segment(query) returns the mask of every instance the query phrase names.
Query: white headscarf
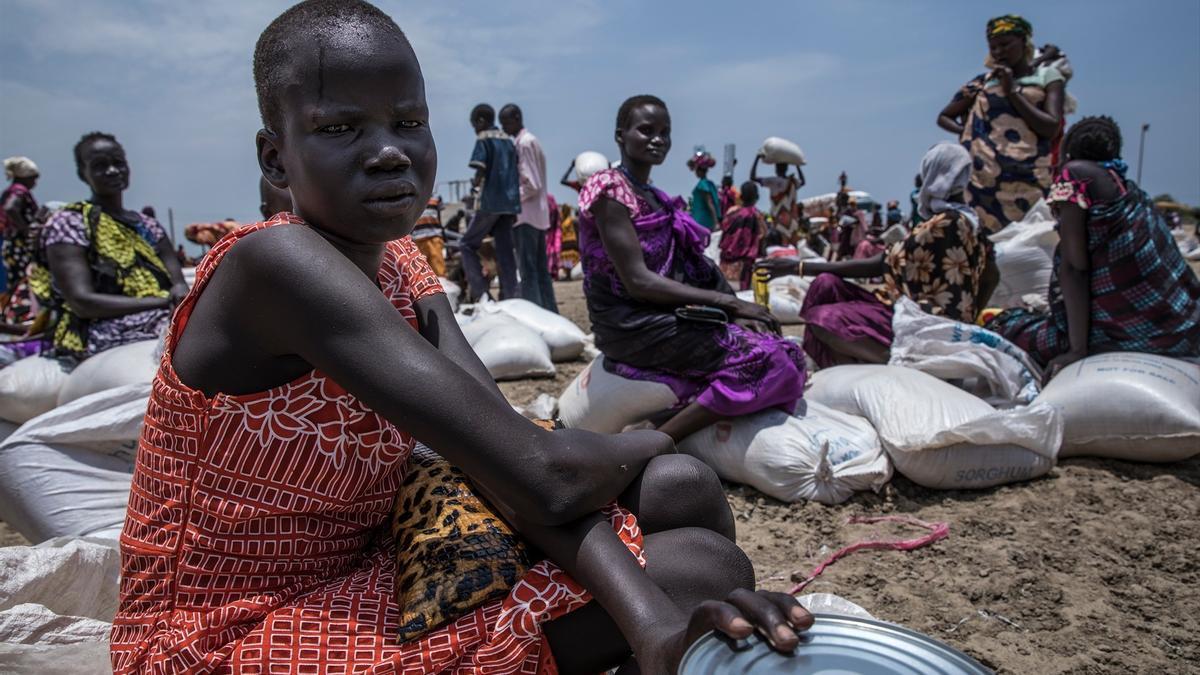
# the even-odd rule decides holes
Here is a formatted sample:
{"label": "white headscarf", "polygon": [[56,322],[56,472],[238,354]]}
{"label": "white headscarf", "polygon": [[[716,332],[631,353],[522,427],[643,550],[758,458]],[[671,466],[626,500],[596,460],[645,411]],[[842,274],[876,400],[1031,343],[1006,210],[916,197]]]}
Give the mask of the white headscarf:
{"label": "white headscarf", "polygon": [[953,195],[962,195],[968,185],[972,168],[972,160],[968,152],[958,143],[946,141],[934,145],[925,155],[922,161],[920,171],[922,183],[918,196],[918,209],[922,218],[929,219],[935,214],[953,210],[962,213],[976,230],[979,226],[978,218],[972,209],[962,202],[951,202],[946,199]]}
{"label": "white headscarf", "polygon": [[19,156],[4,159],[4,167],[6,179],[11,181],[15,178],[26,178],[38,176],[39,172],[37,165],[27,157]]}

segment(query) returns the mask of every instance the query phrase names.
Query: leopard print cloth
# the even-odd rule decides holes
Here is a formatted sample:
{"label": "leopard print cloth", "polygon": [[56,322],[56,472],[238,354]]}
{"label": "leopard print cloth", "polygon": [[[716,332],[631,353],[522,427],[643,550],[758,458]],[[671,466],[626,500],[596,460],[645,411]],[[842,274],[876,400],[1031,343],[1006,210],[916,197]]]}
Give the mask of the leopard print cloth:
{"label": "leopard print cloth", "polygon": [[532,565],[527,547],[503,519],[475,494],[467,476],[424,445],[418,445],[410,458],[409,471],[399,494],[393,514],[392,531],[396,543],[397,561],[396,595],[401,611],[400,642],[407,642],[460,617],[489,601],[503,598]]}

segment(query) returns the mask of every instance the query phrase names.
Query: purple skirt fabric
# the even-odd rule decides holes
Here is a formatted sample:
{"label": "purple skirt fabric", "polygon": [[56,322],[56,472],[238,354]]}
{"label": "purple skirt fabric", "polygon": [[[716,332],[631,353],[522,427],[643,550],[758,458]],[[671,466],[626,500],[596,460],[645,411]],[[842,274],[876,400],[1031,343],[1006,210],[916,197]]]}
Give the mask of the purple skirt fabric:
{"label": "purple skirt fabric", "polygon": [[[893,310],[871,293],[834,275],[826,273],[814,278],[805,297],[800,314],[801,321],[809,326],[817,326],[846,340],[852,341],[870,339],[890,347],[893,339],[892,322]],[[825,368],[838,365],[833,351],[815,336],[811,330],[805,330],[804,349],[820,368]]]}
{"label": "purple skirt fabric", "polygon": [[681,323],[669,339],[659,344],[647,343],[636,353],[616,354],[626,360],[606,359],[605,363],[612,372],[624,378],[659,382],[671,388],[679,401],[680,408],[694,401],[723,417],[736,417],[771,408],[779,408],[790,414],[803,395],[806,377],[803,356],[799,346],[779,336],[759,333],[731,324],[719,327],[695,328]]}

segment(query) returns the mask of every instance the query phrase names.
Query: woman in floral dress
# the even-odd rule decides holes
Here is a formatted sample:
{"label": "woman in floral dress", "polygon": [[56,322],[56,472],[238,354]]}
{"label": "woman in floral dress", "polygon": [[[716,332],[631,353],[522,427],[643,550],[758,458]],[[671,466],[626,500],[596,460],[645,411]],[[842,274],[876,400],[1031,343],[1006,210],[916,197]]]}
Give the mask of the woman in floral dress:
{"label": "woman in floral dress", "polygon": [[[922,184],[918,207],[924,220],[903,240],[893,245],[887,252],[870,258],[829,263],[805,263],[774,259],[758,263],[775,274],[816,275],[806,296],[800,316],[807,325],[804,343],[805,352],[822,368],[845,363],[887,363],[892,339],[892,305],[901,295],[913,299],[927,312],[961,321],[973,321],[980,307],[978,297],[986,261],[974,213],[962,200],[971,168],[970,157],[960,145],[948,142],[935,145],[924,157],[921,168]],[[851,278],[866,279],[883,276],[885,287],[873,293],[844,279]]]}
{"label": "woman in floral dress", "polygon": [[993,233],[1022,218],[1029,209],[1045,196],[1050,186],[1052,165],[1062,130],[1066,79],[1059,69],[1046,65],[1035,65],[1031,24],[1020,16],[1007,15],[992,19],[987,25],[989,56],[984,64],[991,70],[972,79],[959,90],[938,117],[938,125],[957,136],[973,158],[973,168],[968,193],[968,202],[974,209],[985,234]]}

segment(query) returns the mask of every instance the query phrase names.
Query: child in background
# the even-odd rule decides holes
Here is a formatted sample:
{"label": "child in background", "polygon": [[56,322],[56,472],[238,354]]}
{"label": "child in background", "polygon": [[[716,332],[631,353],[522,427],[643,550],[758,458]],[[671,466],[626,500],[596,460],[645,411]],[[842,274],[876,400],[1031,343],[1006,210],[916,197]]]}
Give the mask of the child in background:
{"label": "child in background", "polygon": [[863,239],[859,241],[855,248],[853,259],[858,260],[871,258],[884,252],[887,248],[882,239],[884,229],[879,204],[873,206],[872,222]]}
{"label": "child in background", "polygon": [[[407,38],[386,14],[359,0],[308,0],[282,13],[262,34],[255,49],[254,75],[264,127],[256,136],[260,168],[272,185],[291,190],[293,211],[238,230],[217,243],[197,272],[195,285],[174,314],[149,403],[123,532],[120,601],[110,637],[114,673],[141,672],[593,672],[636,664],[642,673],[673,673],[687,646],[711,629],[742,639],[758,629],[779,651],[791,651],[811,619],[791,596],[752,591],[753,569],[733,540],[733,519],[714,473],[696,460],[675,454],[667,436],[645,431],[609,436],[575,430],[547,431],[525,420],[507,403],[459,330],[441,286],[409,236],[435,185],[437,164],[421,68]],[[399,576],[396,545],[386,525],[418,439],[457,467],[530,544],[555,562],[539,562],[500,599],[485,601],[403,643],[398,638],[401,610],[394,595]]]}

